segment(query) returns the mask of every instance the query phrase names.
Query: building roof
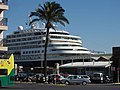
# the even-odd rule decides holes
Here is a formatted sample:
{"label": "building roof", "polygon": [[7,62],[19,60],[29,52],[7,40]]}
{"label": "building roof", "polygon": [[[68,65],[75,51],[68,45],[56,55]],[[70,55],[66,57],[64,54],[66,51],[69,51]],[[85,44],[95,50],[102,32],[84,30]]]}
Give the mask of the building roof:
{"label": "building roof", "polygon": [[107,61],[109,61],[110,60],[112,56],[92,56],[91,58],[95,60],[100,60],[98,59],[103,58]]}
{"label": "building roof", "polygon": [[100,62],[102,61],[98,62],[77,62],[65,64],[60,66],[62,68],[68,68],[72,67],[70,68],[75,67],[106,67],[104,68],[111,66],[111,63],[113,62],[109,61]]}

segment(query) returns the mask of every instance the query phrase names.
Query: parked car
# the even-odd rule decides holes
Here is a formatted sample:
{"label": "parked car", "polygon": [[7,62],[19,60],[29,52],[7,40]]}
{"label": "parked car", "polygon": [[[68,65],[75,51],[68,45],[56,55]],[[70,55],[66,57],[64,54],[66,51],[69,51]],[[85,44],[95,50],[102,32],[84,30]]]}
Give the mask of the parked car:
{"label": "parked car", "polygon": [[26,81],[27,74],[23,72],[21,72],[16,75],[15,76],[15,80],[18,81]]}
{"label": "parked car", "polygon": [[42,74],[36,74],[28,78],[31,79],[32,83],[33,82],[41,83],[44,82],[44,75]]}
{"label": "parked car", "polygon": [[106,83],[110,83],[111,81],[110,77],[106,76],[103,77],[103,82]]}
{"label": "parked car", "polygon": [[81,77],[86,78],[90,80],[92,79],[87,75],[80,75]]}
{"label": "parked car", "polygon": [[31,82],[31,80],[34,75],[34,73],[27,73],[27,77],[26,75],[25,80],[27,82]]}
{"label": "parked car", "polygon": [[52,74],[48,76],[48,83],[61,83],[61,80],[66,78],[64,78],[64,77],[58,74]]}
{"label": "parked car", "polygon": [[61,81],[63,83],[67,85],[72,84],[78,84],[87,85],[87,83],[91,83],[90,79],[82,77],[83,76],[77,75],[71,75]]}
{"label": "parked car", "polygon": [[97,72],[96,71],[93,75],[92,80],[92,82],[97,83],[103,83],[103,73]]}
{"label": "parked car", "polygon": [[66,78],[70,75],[72,74],[66,74],[60,73],[60,75],[64,77],[65,78]]}

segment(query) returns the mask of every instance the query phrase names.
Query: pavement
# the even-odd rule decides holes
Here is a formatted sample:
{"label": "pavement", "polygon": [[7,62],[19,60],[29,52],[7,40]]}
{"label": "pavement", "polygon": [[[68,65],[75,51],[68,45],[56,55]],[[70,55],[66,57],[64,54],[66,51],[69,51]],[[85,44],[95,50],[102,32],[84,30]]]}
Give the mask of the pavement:
{"label": "pavement", "polygon": [[[120,81],[119,83],[108,83],[104,84],[106,83],[100,84],[98,84],[98,85],[107,85],[105,84],[110,85],[120,85]],[[52,83],[48,84],[47,82],[47,85],[51,85],[60,86],[67,86],[64,84],[54,84]],[[35,82],[22,82],[17,81],[17,82],[14,83],[37,83]],[[95,84],[92,83],[90,84],[87,85],[97,85],[97,84]],[[44,85],[46,83],[40,83]]]}

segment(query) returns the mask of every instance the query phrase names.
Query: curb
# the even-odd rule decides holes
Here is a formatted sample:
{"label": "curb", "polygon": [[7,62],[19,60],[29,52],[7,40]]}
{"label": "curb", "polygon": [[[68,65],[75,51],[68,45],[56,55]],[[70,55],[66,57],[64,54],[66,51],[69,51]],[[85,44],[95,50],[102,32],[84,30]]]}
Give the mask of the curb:
{"label": "curb", "polygon": [[[50,83],[52,84],[44,83],[39,83],[42,85],[49,85],[53,86],[51,85],[56,86],[67,86],[64,84],[54,84]],[[23,83],[30,84],[37,83],[35,82],[22,82],[18,81],[14,83],[16,84]]]}
{"label": "curb", "polygon": [[47,85],[59,86],[67,86],[64,84],[49,84]]}
{"label": "curb", "polygon": [[113,85],[120,85],[120,83],[113,83]]}

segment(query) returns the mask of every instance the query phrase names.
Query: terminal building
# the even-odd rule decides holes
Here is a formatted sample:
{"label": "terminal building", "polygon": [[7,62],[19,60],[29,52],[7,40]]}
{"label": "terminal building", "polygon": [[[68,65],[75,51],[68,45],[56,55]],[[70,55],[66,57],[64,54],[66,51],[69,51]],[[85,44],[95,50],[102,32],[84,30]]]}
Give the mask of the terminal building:
{"label": "terminal building", "polygon": [[101,54],[97,55],[92,55],[91,59],[93,60],[89,62],[84,62],[84,59],[83,62],[73,62],[62,65],[60,65],[60,71],[64,73],[66,73],[66,72],[70,74],[73,74],[86,75],[92,76],[94,74],[92,73],[98,72],[102,73],[107,76],[112,76],[111,68],[112,64],[112,55],[110,54],[106,54],[102,55],[104,54],[100,55]]}

